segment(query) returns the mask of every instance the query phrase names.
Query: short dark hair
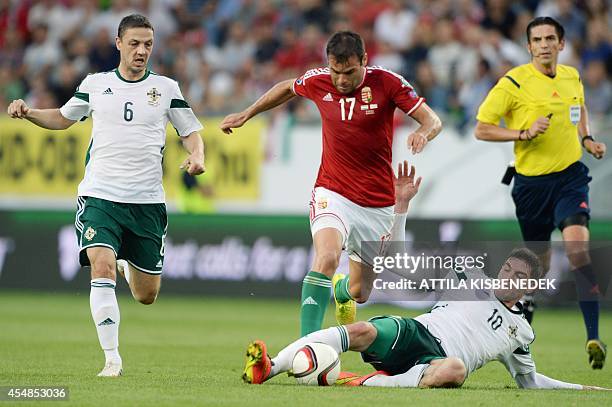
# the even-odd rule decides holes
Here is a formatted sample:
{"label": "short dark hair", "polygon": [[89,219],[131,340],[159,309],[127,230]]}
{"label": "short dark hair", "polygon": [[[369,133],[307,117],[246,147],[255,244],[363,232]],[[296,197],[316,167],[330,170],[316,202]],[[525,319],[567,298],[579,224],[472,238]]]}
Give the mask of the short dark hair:
{"label": "short dark hair", "polygon": [[346,63],[351,56],[357,56],[361,64],[365,53],[363,41],[360,35],[351,31],[340,31],[333,34],[327,42],[326,51],[327,56],[333,56],[338,63]]}
{"label": "short dark hair", "polygon": [[146,28],[150,29],[154,31],[152,24],[146,16],[139,14],[132,14],[124,17],[121,21],[118,28],[118,37],[121,38],[127,29],[132,28]]}
{"label": "short dark hair", "polygon": [[555,27],[556,32],[560,42],[564,37],[565,31],[563,27],[558,21],[551,17],[537,17],[530,22],[527,26],[526,32],[528,44],[530,41],[530,37],[532,28],[543,25],[550,25]]}
{"label": "short dark hair", "polygon": [[517,248],[512,251],[508,257],[508,259],[514,258],[525,262],[530,270],[530,279],[538,279],[540,276],[541,269],[539,257],[531,250],[527,248]]}

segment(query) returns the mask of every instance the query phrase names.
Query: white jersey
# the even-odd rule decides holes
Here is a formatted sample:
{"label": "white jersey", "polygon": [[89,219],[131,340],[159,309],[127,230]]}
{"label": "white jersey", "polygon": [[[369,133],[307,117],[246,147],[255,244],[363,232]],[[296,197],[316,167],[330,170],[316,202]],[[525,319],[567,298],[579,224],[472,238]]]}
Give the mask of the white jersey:
{"label": "white jersey", "polygon": [[161,203],[165,201],[162,183],[162,161],[166,138],[166,127],[169,120],[182,138],[194,132],[200,130],[202,126],[184,99],[176,81],[147,71],[141,80],[129,81],[120,76],[119,70],[90,74],[82,81],[75,94],[59,111],[66,119],[75,120],[90,116],[93,120],[92,135],[86,159],[85,176],[78,188],[78,196],[90,196],[121,203]]}
{"label": "white jersey", "polygon": [[469,374],[491,361],[498,360],[504,364],[514,378],[518,374],[526,374],[535,371],[535,365],[529,353],[529,346],[535,338],[535,334],[519,308],[509,309],[490,292],[490,300],[484,299],[480,301],[441,301],[436,304],[429,313],[418,316],[414,318],[428,329],[431,334],[440,340],[440,344],[448,356],[457,357],[463,361]]}

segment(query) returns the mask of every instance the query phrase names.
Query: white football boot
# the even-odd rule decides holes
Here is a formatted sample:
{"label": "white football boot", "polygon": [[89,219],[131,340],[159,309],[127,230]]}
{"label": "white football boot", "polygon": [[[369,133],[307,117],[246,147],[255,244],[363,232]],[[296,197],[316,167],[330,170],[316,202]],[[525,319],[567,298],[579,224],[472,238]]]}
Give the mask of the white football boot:
{"label": "white football boot", "polygon": [[101,377],[118,377],[122,375],[122,363],[112,362],[114,361],[110,361],[105,364],[105,365],[101,372],[96,376]]}

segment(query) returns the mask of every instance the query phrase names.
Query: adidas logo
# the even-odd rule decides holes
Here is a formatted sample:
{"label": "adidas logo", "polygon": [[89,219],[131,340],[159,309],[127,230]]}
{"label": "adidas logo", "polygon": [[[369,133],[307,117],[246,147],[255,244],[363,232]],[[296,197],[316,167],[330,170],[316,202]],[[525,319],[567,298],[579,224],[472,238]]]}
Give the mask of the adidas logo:
{"label": "adidas logo", "polygon": [[98,326],[104,326],[116,324],[115,323],[110,317],[106,319],[98,324]]}
{"label": "adidas logo", "polygon": [[303,301],[302,305],[320,305],[310,296]]}
{"label": "adidas logo", "polygon": [[161,260],[157,263],[156,267],[162,267],[163,265],[162,261]]}
{"label": "adidas logo", "polygon": [[558,91],[553,91],[552,97],[556,97],[558,98],[561,96],[556,92]]}
{"label": "adidas logo", "polygon": [[106,95],[112,95],[113,93],[111,89],[112,88],[108,88],[101,94]]}
{"label": "adidas logo", "polygon": [[333,101],[333,98],[331,94],[329,93],[328,93],[321,99],[324,101],[329,101],[327,102]]}

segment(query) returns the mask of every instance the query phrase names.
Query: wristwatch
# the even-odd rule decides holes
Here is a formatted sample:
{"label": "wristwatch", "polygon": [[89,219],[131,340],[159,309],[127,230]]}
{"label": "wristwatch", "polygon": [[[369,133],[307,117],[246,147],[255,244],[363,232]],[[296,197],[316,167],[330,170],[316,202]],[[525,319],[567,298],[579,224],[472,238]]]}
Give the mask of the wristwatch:
{"label": "wristwatch", "polygon": [[583,137],[582,136],[581,143],[584,148],[585,146],[585,140],[589,139],[590,140],[594,142],[595,141],[593,137],[591,135],[587,135]]}

